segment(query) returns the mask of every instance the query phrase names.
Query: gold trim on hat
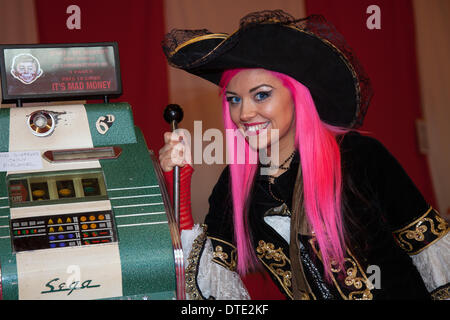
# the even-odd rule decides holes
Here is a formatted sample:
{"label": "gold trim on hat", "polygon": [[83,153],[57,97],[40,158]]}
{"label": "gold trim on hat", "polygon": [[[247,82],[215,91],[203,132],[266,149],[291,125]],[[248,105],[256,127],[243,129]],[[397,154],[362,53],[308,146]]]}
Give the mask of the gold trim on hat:
{"label": "gold trim on hat", "polygon": [[190,39],[176,47],[170,54],[172,56],[175,54],[184,47],[192,43],[193,43],[204,40],[213,39],[228,39],[229,35],[225,33],[215,33],[211,34],[208,34],[200,36],[195,37],[191,39]]}
{"label": "gold trim on hat", "polygon": [[290,25],[289,27],[296,30],[310,35],[319,39],[324,43],[333,48],[338,54],[338,55],[343,61],[350,71],[354,80],[356,99],[357,104],[357,108],[355,111],[355,115],[359,115],[361,103],[361,90],[358,76],[352,64],[347,58],[343,52],[332,43],[329,40],[322,38],[315,34],[298,28],[296,25]]}

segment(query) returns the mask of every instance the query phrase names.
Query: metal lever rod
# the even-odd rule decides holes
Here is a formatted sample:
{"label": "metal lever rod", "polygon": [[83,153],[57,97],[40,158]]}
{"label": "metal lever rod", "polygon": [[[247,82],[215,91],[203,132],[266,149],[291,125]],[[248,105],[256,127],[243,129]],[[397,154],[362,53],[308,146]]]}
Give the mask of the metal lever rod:
{"label": "metal lever rod", "polygon": [[[179,230],[180,228],[180,167],[175,165],[173,175],[173,205],[176,222]],[[180,106],[175,104],[169,104],[164,111],[164,118],[171,126],[173,132],[178,129],[178,124],[183,118],[183,112]]]}
{"label": "metal lever rod", "polygon": [[[173,202],[175,218],[177,223],[178,228],[180,228],[180,168],[179,166],[175,166],[173,170],[174,170],[173,175]],[[171,124],[172,128],[172,131],[174,131],[178,128],[177,123],[174,119]]]}

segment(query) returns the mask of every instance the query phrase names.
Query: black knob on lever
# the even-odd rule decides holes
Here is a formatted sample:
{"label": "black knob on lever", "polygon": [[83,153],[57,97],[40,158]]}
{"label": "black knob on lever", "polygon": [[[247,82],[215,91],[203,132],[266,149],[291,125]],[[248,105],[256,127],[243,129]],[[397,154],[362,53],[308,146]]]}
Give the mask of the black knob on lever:
{"label": "black knob on lever", "polygon": [[177,104],[170,104],[165,107],[164,114],[163,114],[165,121],[172,125],[172,130],[178,129],[177,128],[177,124],[181,122],[183,118],[183,111],[181,107]]}
{"label": "black knob on lever", "polygon": [[[173,170],[173,205],[175,218],[178,228],[180,228],[180,170],[179,166],[175,166]],[[182,121],[183,117],[183,110],[179,105],[175,104],[170,104],[166,106],[163,114],[165,121],[169,123],[171,126],[172,131],[176,131],[178,123]]]}

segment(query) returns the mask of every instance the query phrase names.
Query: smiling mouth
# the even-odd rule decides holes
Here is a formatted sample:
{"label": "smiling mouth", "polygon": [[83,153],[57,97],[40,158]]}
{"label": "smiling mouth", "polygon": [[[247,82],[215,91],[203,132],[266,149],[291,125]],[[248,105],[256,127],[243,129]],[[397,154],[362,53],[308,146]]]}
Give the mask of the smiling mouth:
{"label": "smiling mouth", "polygon": [[269,121],[265,122],[253,123],[247,124],[243,124],[245,129],[245,134],[250,135],[255,135],[259,134],[260,131],[265,129],[269,126],[270,122],[271,121]]}

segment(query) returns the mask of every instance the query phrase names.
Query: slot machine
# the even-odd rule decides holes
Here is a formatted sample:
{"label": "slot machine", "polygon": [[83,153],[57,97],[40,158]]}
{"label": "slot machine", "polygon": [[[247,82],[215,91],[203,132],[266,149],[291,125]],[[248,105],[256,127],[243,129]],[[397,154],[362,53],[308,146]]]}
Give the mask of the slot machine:
{"label": "slot machine", "polygon": [[[127,103],[110,103],[108,98],[120,96],[122,88],[120,74],[118,47],[116,43],[32,45],[0,45],[0,60],[3,102],[16,102],[18,108],[0,108],[0,298],[5,299],[184,299],[184,273],[180,237],[160,166],[153,152],[148,149],[142,133],[134,124],[131,106]],[[62,104],[23,106],[27,101],[80,100],[102,97],[105,102],[96,104]]]}

